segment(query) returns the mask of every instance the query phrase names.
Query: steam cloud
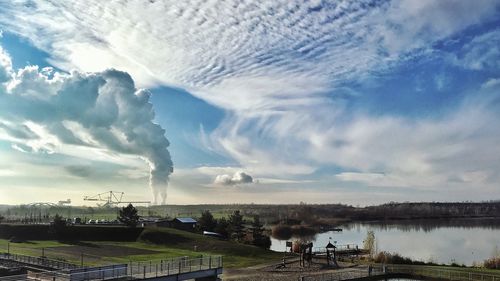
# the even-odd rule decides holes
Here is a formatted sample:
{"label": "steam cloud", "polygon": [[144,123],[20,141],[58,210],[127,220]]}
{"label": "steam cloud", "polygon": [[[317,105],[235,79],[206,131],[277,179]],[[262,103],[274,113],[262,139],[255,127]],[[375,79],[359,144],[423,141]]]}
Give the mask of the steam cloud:
{"label": "steam cloud", "polygon": [[163,205],[166,200],[169,176],[173,171],[173,164],[168,150],[169,142],[165,136],[165,131],[160,125],[153,123],[154,111],[149,101],[150,92],[135,87],[133,79],[128,73],[112,69],[94,73],[82,73],[74,71],[69,74],[55,72],[50,68],[40,69],[36,66],[28,66],[15,72],[9,56],[0,48],[0,138],[11,142],[13,148],[26,152],[64,153],[64,146],[82,147],[90,149],[103,150],[109,154],[137,155],[146,161],[150,168],[150,185],[153,193],[154,203],[158,203],[159,195]]}
{"label": "steam cloud", "polygon": [[232,176],[226,174],[220,175],[217,176],[214,181],[214,184],[223,185],[230,185],[247,184],[252,183],[254,182],[253,178],[249,175],[245,173],[240,171],[241,172],[237,172]]}

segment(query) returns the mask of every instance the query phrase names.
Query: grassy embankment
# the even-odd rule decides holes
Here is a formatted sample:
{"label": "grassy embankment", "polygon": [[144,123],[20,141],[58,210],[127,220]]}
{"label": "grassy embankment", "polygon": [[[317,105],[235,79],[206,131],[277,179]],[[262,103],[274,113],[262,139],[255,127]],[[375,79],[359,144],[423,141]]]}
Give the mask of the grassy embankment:
{"label": "grassy embankment", "polygon": [[[42,248],[46,257],[56,259],[60,259],[79,264],[83,252],[84,258],[84,264],[89,266],[116,263],[127,263],[131,261],[143,261],[165,259],[183,256],[196,257],[202,255],[224,255],[224,266],[231,268],[241,268],[275,261],[279,262],[282,254],[252,246],[229,241],[224,241],[189,232],[166,228],[151,228],[144,231],[136,242],[109,242],[105,241],[93,242],[30,241],[23,243],[10,243],[10,253],[15,254],[22,254],[36,256],[41,256]],[[134,248],[145,253],[127,255],[127,248],[120,252],[120,247]],[[6,252],[8,240],[0,239],[0,251]],[[87,251],[93,253],[88,255]]]}

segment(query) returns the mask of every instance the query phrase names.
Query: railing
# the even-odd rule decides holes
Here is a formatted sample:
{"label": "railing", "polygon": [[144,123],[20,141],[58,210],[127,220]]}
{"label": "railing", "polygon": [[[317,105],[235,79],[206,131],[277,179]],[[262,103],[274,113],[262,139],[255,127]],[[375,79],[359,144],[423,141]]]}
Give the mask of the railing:
{"label": "railing", "polygon": [[368,267],[364,269],[359,269],[343,270],[326,274],[312,275],[308,276],[304,276],[299,279],[299,281],[334,281],[347,280],[367,277],[372,276],[383,275],[384,273],[378,269],[374,267],[369,273]]}
{"label": "railing", "polygon": [[[337,252],[348,251],[362,251],[362,249],[357,246],[359,245],[355,244],[347,244],[343,245],[335,245],[336,249]],[[326,247],[315,247],[313,252],[316,253],[326,253]]]}
{"label": "railing", "polygon": [[142,262],[133,263],[129,264],[129,276],[146,278],[147,277],[167,276],[170,275],[185,273],[210,269],[215,268],[221,268],[223,265],[223,261],[222,256],[206,256],[208,257],[193,258],[183,257],[158,261]]}
{"label": "railing", "polygon": [[223,260],[222,256],[204,256],[206,257],[193,258],[183,257],[179,258],[144,262],[133,262],[129,264],[107,266],[92,268],[83,268],[61,271],[32,273],[28,274],[4,277],[0,277],[0,281],[34,280],[45,281],[79,281],[102,280],[109,280],[126,277],[131,277],[141,279],[155,277],[159,277],[200,271],[205,270],[222,268],[223,264]]}
{"label": "railing", "polygon": [[440,279],[458,281],[500,281],[500,273],[496,274],[476,272],[472,271],[447,269],[431,266],[409,265],[376,265],[371,267],[371,271],[368,267],[361,269],[345,270],[327,274],[313,275],[301,277],[299,281],[334,281],[347,280],[367,277],[372,276],[378,276],[382,279],[384,275],[399,274],[406,274],[417,279],[424,277],[434,279]]}
{"label": "railing", "polygon": [[431,266],[405,265],[387,265],[386,268],[387,273],[391,273],[408,274],[414,276],[421,276],[433,278],[450,280],[463,281],[500,281],[500,273],[485,273],[463,270],[458,270],[438,268]]}
{"label": "railing", "polygon": [[23,255],[13,254],[0,253],[0,259],[18,262],[21,263],[47,267],[55,269],[71,269],[78,268],[78,266],[73,264],[62,261],[50,259],[45,257],[36,257]]}

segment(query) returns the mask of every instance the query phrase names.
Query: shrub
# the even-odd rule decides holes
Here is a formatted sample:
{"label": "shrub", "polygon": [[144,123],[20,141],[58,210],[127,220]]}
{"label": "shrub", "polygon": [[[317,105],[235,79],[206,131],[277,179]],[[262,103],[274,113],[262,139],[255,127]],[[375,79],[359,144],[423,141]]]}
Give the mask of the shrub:
{"label": "shrub", "polygon": [[317,230],[314,228],[309,226],[301,225],[296,225],[292,226],[292,235],[302,237],[313,236],[317,234]]}
{"label": "shrub", "polygon": [[292,236],[292,229],[290,226],[286,225],[279,224],[272,227],[272,236],[278,239],[283,240],[287,240],[291,238]]}
{"label": "shrub", "polygon": [[492,257],[490,258],[485,260],[484,263],[484,267],[490,269],[500,269],[500,257]]}
{"label": "shrub", "polygon": [[391,253],[383,251],[375,255],[374,260],[374,261],[378,263],[399,264],[424,264],[424,262],[414,261],[407,257],[404,257],[399,254],[395,253]]}

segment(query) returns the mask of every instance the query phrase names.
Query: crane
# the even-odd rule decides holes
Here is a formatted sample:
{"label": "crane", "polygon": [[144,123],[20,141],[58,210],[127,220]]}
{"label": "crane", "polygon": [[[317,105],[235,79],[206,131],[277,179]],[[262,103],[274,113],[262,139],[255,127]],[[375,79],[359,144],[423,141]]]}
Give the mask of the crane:
{"label": "crane", "polygon": [[148,204],[151,202],[149,201],[122,201],[124,193],[125,192],[109,191],[107,192],[102,193],[92,196],[85,196],[84,199],[85,201],[89,201],[106,202],[100,205],[99,206],[103,207],[112,207],[119,204],[140,203]]}

